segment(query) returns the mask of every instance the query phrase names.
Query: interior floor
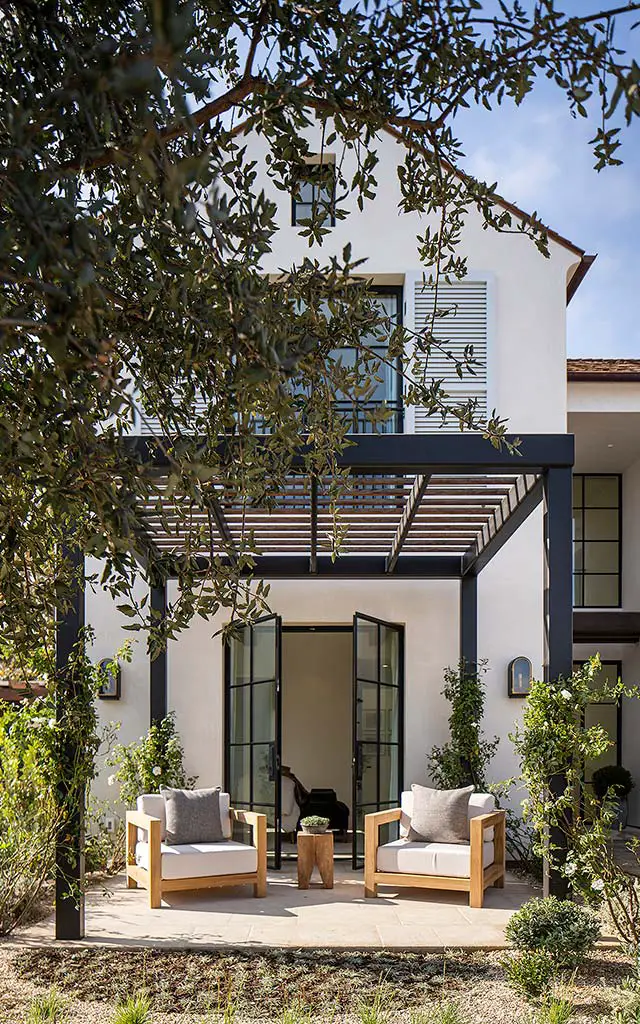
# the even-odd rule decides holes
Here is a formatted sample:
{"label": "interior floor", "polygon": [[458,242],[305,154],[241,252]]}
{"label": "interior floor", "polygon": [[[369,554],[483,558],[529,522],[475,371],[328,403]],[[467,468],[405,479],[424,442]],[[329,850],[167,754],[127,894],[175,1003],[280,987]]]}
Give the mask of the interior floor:
{"label": "interior floor", "polygon": [[[353,638],[351,630],[288,629],[285,625],[282,634],[281,706],[282,710],[282,806],[283,828],[293,830],[299,814],[298,804],[293,802],[293,796],[300,796],[301,791],[328,790],[334,793],[344,820],[348,811],[347,841],[336,841],[334,848],[336,859],[351,857],[352,797],[352,664]],[[282,858],[291,859],[296,857],[296,845],[283,837]]]}

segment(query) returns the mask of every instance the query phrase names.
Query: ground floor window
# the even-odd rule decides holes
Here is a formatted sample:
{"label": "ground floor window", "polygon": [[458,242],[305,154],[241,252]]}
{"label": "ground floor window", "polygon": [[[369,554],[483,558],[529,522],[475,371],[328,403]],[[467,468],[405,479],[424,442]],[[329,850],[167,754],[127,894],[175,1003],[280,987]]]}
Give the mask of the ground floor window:
{"label": "ground floor window", "polygon": [[[599,768],[615,764],[621,764],[621,744],[622,708],[620,700],[607,702],[594,702],[586,709],[585,718],[585,726],[601,725],[605,728],[612,744],[606,752],[600,758],[588,762],[585,766],[586,781],[590,783],[594,772]],[[622,663],[618,661],[603,661],[600,672],[594,681],[594,687],[599,688],[606,684],[614,685],[622,676]],[[581,662],[574,662],[574,668],[581,668]]]}

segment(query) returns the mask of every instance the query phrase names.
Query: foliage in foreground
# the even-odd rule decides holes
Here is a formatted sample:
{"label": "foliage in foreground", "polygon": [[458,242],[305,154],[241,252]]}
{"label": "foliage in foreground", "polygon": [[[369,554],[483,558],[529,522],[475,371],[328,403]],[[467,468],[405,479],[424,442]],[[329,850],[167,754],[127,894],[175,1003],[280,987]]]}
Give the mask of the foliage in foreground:
{"label": "foliage in foreground", "polygon": [[62,1024],[66,1018],[66,1012],[67,1002],[53,986],[44,994],[34,998],[29,1008],[26,1024]]}
{"label": "foliage in foreground", "polygon": [[[239,528],[232,544],[220,522],[219,495],[243,510],[277,501],[296,452],[302,451],[300,474],[317,479],[332,512],[325,551],[333,555],[345,538],[337,500],[349,487],[336,459],[363,410],[368,429],[384,424],[391,410],[370,408],[378,377],[404,349],[416,352],[405,367],[406,402],[485,434],[497,446],[505,440],[506,423],[445,392],[432,362],[442,354],[460,374],[475,367],[471,344],[461,354],[441,338],[442,303],[434,302],[428,328],[414,337],[408,327],[390,324],[364,279],[368,268],[349,246],[327,249],[326,204],[317,201],[299,233],[314,247],[275,280],[264,273],[264,258],[275,246],[278,210],[273,199],[258,187],[256,166],[238,126],[244,124],[258,135],[269,180],[285,201],[309,172],[309,129],[322,138],[318,148],[335,154],[335,218],[338,223],[389,185],[378,181],[378,138],[387,128],[397,140],[400,212],[421,213],[417,251],[427,279],[464,277],[467,267],[460,251],[463,225],[471,210],[488,228],[525,234],[547,254],[547,232],[535,215],[522,219],[495,203],[495,188],[462,174],[463,153],[453,130],[457,113],[473,103],[489,109],[508,101],[519,105],[541,79],[556,86],[572,113],[592,120],[597,167],[619,163],[619,130],[640,113],[640,67],[615,46],[614,22],[606,14],[566,16],[552,0],[528,6],[460,0],[454,4],[416,0],[409,9],[390,1],[372,5],[315,0],[314,5],[120,0],[5,1],[0,26],[0,377],[0,635],[15,637],[13,658],[33,652],[74,590],[74,549],[104,561],[91,581],[110,590],[132,630],[147,629],[154,654],[196,614],[210,616],[222,606],[233,620],[254,617],[268,602],[268,587],[247,580],[258,550],[251,529]],[[132,589],[138,563],[155,579],[175,574],[180,584],[164,618]],[[167,475],[164,489],[125,439],[139,419],[157,442]],[[149,540],[143,505],[183,541],[181,553],[160,552]],[[268,427],[268,440],[254,437],[257,422]],[[346,414],[335,409],[335,395],[343,394]]]}
{"label": "foliage in foreground", "polygon": [[499,741],[497,737],[490,741],[485,738],[482,732],[482,723],[485,701],[485,686],[483,677],[487,670],[487,662],[481,662],[477,669],[461,660],[457,668],[447,667],[444,672],[444,687],[441,693],[451,706],[448,722],[449,728],[449,740],[441,747],[434,746],[428,758],[428,769],[435,784],[442,789],[455,789],[473,784],[478,792],[487,788],[486,770],[497,749]]}
{"label": "foliage in foreground", "polygon": [[[563,873],[572,891],[594,909],[606,909],[618,937],[636,962],[640,953],[640,889],[637,876],[624,869],[612,841],[612,827],[617,817],[617,799],[612,791],[601,801],[586,782],[584,766],[605,754],[612,744],[603,725],[585,725],[585,712],[592,702],[639,699],[638,688],[625,688],[620,681],[614,685],[599,686],[600,659],[596,656],[568,677],[548,682],[535,680],[525,706],[522,723],[517,724],[512,739],[521,764],[522,782],[528,794],[523,803],[525,816],[534,829],[537,852]],[[627,854],[640,865],[640,842],[633,837],[623,843]]]}

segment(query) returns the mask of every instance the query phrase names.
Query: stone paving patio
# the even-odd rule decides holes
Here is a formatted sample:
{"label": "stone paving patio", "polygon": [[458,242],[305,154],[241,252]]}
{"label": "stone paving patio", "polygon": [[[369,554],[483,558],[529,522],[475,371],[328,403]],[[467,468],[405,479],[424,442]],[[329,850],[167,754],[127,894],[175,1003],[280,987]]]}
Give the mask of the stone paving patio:
{"label": "stone paving patio", "polygon": [[[310,890],[298,890],[294,865],[269,874],[268,896],[264,899],[254,899],[249,888],[171,894],[159,910],[149,910],[146,891],[125,889],[124,876],[109,880],[107,888],[91,889],[87,897],[86,926],[87,942],[130,947],[200,948],[239,945],[255,948],[290,947],[381,948],[438,950],[445,948],[500,948],[505,945],[504,926],[513,912],[537,892],[527,883],[508,874],[505,889],[488,888],[483,910],[468,907],[468,895],[463,893],[383,888],[376,900],[364,900],[363,876],[343,863],[336,863],[334,889],[325,891],[314,879]],[[14,938],[29,943],[50,942],[53,937],[53,919],[16,933]]]}

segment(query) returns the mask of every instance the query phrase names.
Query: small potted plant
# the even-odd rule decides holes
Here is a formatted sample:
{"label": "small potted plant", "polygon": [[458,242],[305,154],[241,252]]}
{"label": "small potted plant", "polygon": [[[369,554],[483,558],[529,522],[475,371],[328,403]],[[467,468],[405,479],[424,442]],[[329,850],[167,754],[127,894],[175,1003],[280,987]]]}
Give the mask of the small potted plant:
{"label": "small potted plant", "polygon": [[620,765],[608,765],[594,771],[592,779],[595,794],[599,801],[603,801],[609,792],[618,802],[616,818],[614,824],[619,829],[625,828],[628,820],[628,796],[634,785],[630,772]]}
{"label": "small potted plant", "polygon": [[321,834],[325,833],[330,823],[328,818],[316,815],[312,815],[301,819],[300,823],[303,833],[308,834]]}

